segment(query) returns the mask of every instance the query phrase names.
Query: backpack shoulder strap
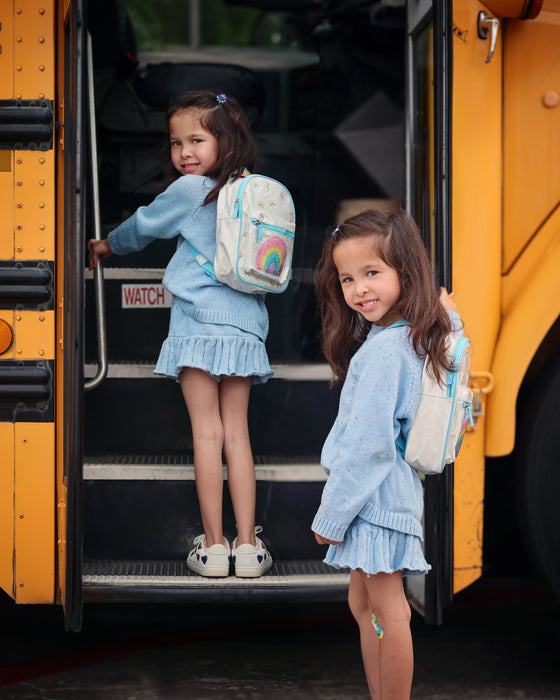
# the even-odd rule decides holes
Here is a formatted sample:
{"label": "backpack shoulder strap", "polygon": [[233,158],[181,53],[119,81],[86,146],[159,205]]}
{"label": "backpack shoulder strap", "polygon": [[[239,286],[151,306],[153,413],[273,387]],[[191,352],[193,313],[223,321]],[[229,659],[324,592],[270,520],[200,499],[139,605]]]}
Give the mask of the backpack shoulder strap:
{"label": "backpack shoulder strap", "polygon": [[396,321],[386,328],[392,328],[404,326],[409,326],[411,322],[406,321],[403,319],[398,319],[400,320]]}
{"label": "backpack shoulder strap", "polygon": [[[396,446],[401,455],[404,455],[405,447],[405,443],[401,432],[398,436],[395,442]],[[399,319],[386,328],[394,328],[404,326],[409,326],[410,324],[409,322],[403,319]]]}
{"label": "backpack shoulder strap", "polygon": [[208,275],[214,279],[216,279],[214,272],[214,267],[212,263],[204,256],[188,241],[187,242],[190,249],[196,261]]}

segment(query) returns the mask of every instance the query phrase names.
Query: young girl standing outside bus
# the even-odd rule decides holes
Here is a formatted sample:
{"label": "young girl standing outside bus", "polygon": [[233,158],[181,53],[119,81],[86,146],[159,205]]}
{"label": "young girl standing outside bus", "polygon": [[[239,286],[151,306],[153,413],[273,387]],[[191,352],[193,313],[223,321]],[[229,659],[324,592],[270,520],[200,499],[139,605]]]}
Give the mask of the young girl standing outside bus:
{"label": "young girl standing outside bus", "polygon": [[[423,491],[419,475],[405,463],[394,443],[401,432],[405,441],[417,406],[424,360],[431,363],[439,377],[448,368],[444,353],[444,339],[453,324],[460,324],[455,304],[443,289],[440,300],[432,278],[430,262],[414,220],[403,210],[390,214],[370,210],[354,216],[335,228],[325,242],[318,268],[318,291],[321,310],[324,353],[336,376],[344,381],[337,418],[324,446],[321,461],[328,477],[312,528],[319,543],[330,545],[324,562],[336,567],[350,567],[349,606],[360,627],[361,650],[371,697],[398,700],[410,697],[413,671],[413,652],[410,625],[410,609],[403,589],[403,575],[425,574],[430,568],[422,552]],[[389,327],[402,318],[411,325]]]}
{"label": "young girl standing outside bus", "polygon": [[[238,577],[258,577],[270,568],[273,560],[255,531],[255,473],[247,421],[248,404],[251,384],[266,382],[272,374],[265,347],[268,325],[268,317],[263,295],[243,294],[211,278],[195,260],[189,242],[209,260],[215,257],[217,199],[220,188],[234,175],[257,169],[258,151],[248,123],[239,105],[227,95],[204,91],[191,91],[174,98],[168,110],[169,156],[177,178],[150,205],[140,208],[105,239],[88,241],[91,270],[100,258],[114,253],[121,255],[140,250],[156,239],[178,237],[177,248],[166,269],[162,284],[173,294],[169,334],[162,347],[154,373],[178,379],[185,400],[192,428],[196,485],[204,533],[194,540],[195,546],[186,559],[189,569],[203,576],[228,576],[231,557]],[[229,486],[237,528],[232,550],[222,531],[223,454],[227,463]]]}

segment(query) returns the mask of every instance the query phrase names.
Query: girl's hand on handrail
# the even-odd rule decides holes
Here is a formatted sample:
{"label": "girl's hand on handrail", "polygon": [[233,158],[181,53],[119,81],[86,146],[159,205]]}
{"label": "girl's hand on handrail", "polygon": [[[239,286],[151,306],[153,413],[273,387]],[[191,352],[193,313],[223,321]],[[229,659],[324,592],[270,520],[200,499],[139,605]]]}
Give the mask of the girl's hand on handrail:
{"label": "girl's hand on handrail", "polygon": [[110,247],[107,239],[97,240],[99,239],[89,239],[87,246],[89,253],[89,270],[94,269],[97,265],[98,259],[107,257],[113,253]]}
{"label": "girl's hand on handrail", "polygon": [[458,314],[458,309],[456,305],[454,300],[455,294],[454,292],[448,293],[444,287],[440,287],[440,302],[446,311],[450,312],[457,312]]}

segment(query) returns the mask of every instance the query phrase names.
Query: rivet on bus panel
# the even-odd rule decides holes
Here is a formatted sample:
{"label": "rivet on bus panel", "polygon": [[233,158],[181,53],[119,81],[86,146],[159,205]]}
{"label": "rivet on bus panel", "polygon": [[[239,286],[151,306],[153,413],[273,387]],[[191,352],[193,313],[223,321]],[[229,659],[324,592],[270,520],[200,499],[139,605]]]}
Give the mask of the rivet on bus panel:
{"label": "rivet on bus panel", "polygon": [[44,186],[45,185],[45,181],[44,180],[40,180],[39,183],[40,186]]}
{"label": "rivet on bus panel", "polygon": [[21,65],[17,65],[16,68],[17,71],[22,71],[22,67]]}
{"label": "rivet on bus panel", "polygon": [[39,162],[40,164],[44,164],[45,162],[45,158],[41,157],[40,159],[39,157]]}
{"label": "rivet on bus panel", "polygon": [[40,252],[43,253],[45,252],[45,247],[43,246],[42,245],[39,249]]}
{"label": "rivet on bus panel", "polygon": [[21,36],[17,36],[16,38],[16,42],[20,43],[22,42],[22,38]]}
{"label": "rivet on bus panel", "polygon": [[45,14],[45,10],[44,8],[40,8],[39,11],[39,12],[41,15]]}
{"label": "rivet on bus panel", "polygon": [[17,8],[16,11],[17,14],[22,14],[22,10],[21,8]]}
{"label": "rivet on bus panel", "polygon": [[17,224],[16,228],[18,229],[16,230],[22,230],[23,228],[24,227],[20,224]]}
{"label": "rivet on bus panel", "polygon": [[[44,43],[45,42],[45,38],[43,37],[39,37],[39,41],[40,43]],[[41,95],[40,96],[41,98]]]}
{"label": "rivet on bus panel", "polygon": [[23,181],[21,180],[17,180],[16,183],[17,186],[21,186],[23,185]]}
{"label": "rivet on bus panel", "polygon": [[44,65],[40,65],[39,68],[40,71],[44,71],[45,70],[45,66]]}
{"label": "rivet on bus panel", "polygon": [[42,223],[39,227],[40,230],[44,230],[45,229],[45,225],[43,224]]}
{"label": "rivet on bus panel", "polygon": [[18,253],[19,253],[23,252],[23,248],[22,246],[18,246],[16,249]]}
{"label": "rivet on bus panel", "polygon": [[42,356],[45,354],[45,351],[42,349],[39,350],[39,355]]}
{"label": "rivet on bus panel", "polygon": [[44,208],[45,207],[45,203],[44,202],[40,202],[39,205],[40,208]]}
{"label": "rivet on bus panel", "polygon": [[18,164],[22,164],[23,163],[23,159],[20,157],[19,156],[16,160],[17,165]]}
{"label": "rivet on bus panel", "polygon": [[16,206],[18,207],[16,208],[21,208],[23,207],[23,203],[21,202],[17,202]]}
{"label": "rivet on bus panel", "polygon": [[[24,514],[22,513],[20,513],[18,517],[20,518],[18,519],[24,519]],[[24,441],[25,443],[25,440]]]}
{"label": "rivet on bus panel", "polygon": [[543,94],[542,101],[545,107],[552,108],[557,107],[560,103],[560,98],[558,94],[554,91],[548,91]]}

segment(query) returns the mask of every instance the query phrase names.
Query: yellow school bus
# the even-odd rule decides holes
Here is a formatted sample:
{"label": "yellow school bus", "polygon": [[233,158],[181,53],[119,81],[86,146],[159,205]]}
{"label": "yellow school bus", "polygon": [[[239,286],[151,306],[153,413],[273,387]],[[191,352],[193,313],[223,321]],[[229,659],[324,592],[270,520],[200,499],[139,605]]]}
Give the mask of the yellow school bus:
{"label": "yellow school bus", "polygon": [[[327,569],[309,528],[325,480],[318,461],[322,443],[336,415],[338,388],[330,389],[330,373],[320,352],[312,272],[327,228],[356,210],[400,200],[417,219],[432,257],[436,282],[453,290],[473,347],[471,366],[475,421],[454,467],[425,480],[425,549],[433,568],[428,576],[407,580],[408,597],[430,622],[440,622],[454,595],[478,579],[487,563],[482,534],[490,522],[503,519],[506,536],[522,530],[528,553],[554,591],[560,594],[560,547],[554,443],[560,408],[560,212],[560,86],[556,63],[560,29],[559,0],[326,1],[296,0],[176,0],[164,8],[145,0],[0,0],[0,421],[0,587],[18,603],[61,603],[67,629],[81,628],[83,600],[335,600],[344,598],[349,574]],[[172,247],[157,243],[133,256],[109,258],[95,278],[85,270],[85,241],[103,235],[161,190],[160,150],[168,101],[175,93],[205,86],[236,96],[247,111],[263,153],[263,170],[288,185],[296,202],[298,224],[293,275],[287,292],[266,300],[272,324],[267,347],[276,377],[251,395],[250,423],[257,473],[257,518],[276,563],[270,573],[255,581],[200,579],[186,570],[185,557],[193,537],[201,531],[194,484],[191,435],[182,398],[174,383],[152,376],[153,365],[167,328],[169,299],[160,281]],[[510,455],[506,464],[509,487],[492,476],[499,459]],[[225,535],[235,527],[231,515],[225,514]]]}

